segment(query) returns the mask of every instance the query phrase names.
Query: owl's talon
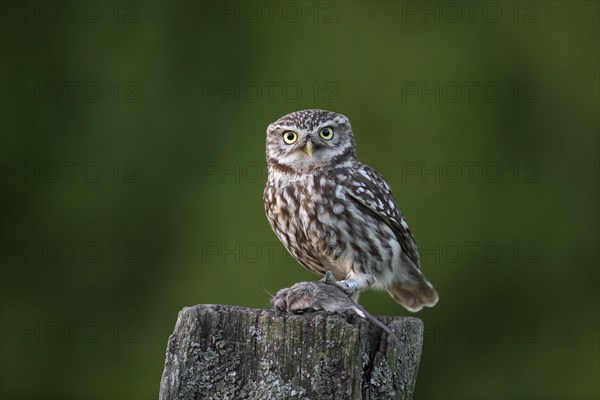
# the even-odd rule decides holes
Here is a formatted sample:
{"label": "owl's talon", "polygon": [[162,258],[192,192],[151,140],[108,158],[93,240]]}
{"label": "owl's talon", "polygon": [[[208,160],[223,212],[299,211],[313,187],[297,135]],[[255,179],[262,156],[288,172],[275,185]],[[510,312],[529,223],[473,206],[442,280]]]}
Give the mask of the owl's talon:
{"label": "owl's talon", "polygon": [[327,271],[325,275],[321,280],[321,282],[338,287],[340,289],[349,296],[353,296],[357,290],[358,283],[354,280],[347,280],[337,281],[331,271]]}
{"label": "owl's talon", "polygon": [[350,296],[354,295],[357,290],[358,284],[355,280],[349,279],[350,280],[345,280],[339,281],[335,283],[340,289]]}

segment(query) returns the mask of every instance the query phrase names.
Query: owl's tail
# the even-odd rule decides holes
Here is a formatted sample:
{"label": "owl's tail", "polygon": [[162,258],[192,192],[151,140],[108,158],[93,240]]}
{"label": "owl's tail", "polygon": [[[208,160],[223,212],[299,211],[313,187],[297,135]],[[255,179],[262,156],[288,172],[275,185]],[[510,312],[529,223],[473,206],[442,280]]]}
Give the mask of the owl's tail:
{"label": "owl's tail", "polygon": [[418,278],[416,279],[412,279],[402,282],[395,282],[386,289],[392,298],[403,306],[408,310],[412,312],[416,312],[420,310],[424,307],[433,307],[437,302],[439,298],[438,293],[424,275],[417,269],[414,274],[411,274],[411,278]]}

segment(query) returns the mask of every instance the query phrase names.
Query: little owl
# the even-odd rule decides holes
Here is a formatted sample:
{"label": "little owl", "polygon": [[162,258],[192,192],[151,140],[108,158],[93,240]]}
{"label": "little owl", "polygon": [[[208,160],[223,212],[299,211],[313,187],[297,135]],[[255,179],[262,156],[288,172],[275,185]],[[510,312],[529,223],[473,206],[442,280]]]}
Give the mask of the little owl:
{"label": "little owl", "polygon": [[406,222],[396,204],[388,184],[378,172],[357,160],[353,134],[348,118],[340,114],[323,110],[304,110],[285,115],[267,127],[266,158],[268,166],[268,179],[264,192],[265,212],[275,233],[295,259],[310,271],[323,276],[329,270],[347,288],[357,292],[371,287],[387,290],[391,297],[410,311],[417,311],[426,306],[430,307],[436,304],[439,295],[421,271],[417,247]]}

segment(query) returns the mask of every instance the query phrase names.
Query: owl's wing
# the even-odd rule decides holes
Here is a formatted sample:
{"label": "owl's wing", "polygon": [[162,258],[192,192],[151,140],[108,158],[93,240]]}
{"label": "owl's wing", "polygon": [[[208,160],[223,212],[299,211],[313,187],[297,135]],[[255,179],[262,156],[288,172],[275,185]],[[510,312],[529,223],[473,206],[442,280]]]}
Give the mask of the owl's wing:
{"label": "owl's wing", "polygon": [[417,268],[420,268],[420,262],[416,244],[407,223],[395,203],[390,187],[382,176],[376,171],[365,165],[362,165],[355,170],[349,185],[346,188],[347,193],[362,206],[364,207],[376,217],[386,223],[392,230],[395,234],[400,244],[402,249]]}

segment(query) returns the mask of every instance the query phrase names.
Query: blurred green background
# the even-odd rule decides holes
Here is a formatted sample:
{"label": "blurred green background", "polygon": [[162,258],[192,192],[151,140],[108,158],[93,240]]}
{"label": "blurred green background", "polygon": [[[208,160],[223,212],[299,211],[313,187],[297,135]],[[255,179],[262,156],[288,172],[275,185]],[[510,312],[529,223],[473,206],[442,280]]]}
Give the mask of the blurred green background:
{"label": "blurred green background", "polygon": [[[425,340],[416,391],[416,399],[594,399],[599,397],[599,7],[596,1],[504,2],[265,2],[107,1],[74,3],[2,1],[1,12],[1,354],[1,397],[8,399],[156,399],[168,340],[180,308],[204,302],[268,307],[269,292],[315,277],[290,259],[272,233],[263,212],[265,126],[285,113],[307,108],[323,108],[346,114],[352,121],[360,158],[386,176],[421,248],[423,269],[441,295],[437,307],[416,314],[425,322]],[[368,292],[360,302],[375,315],[408,315],[384,293]]]}

